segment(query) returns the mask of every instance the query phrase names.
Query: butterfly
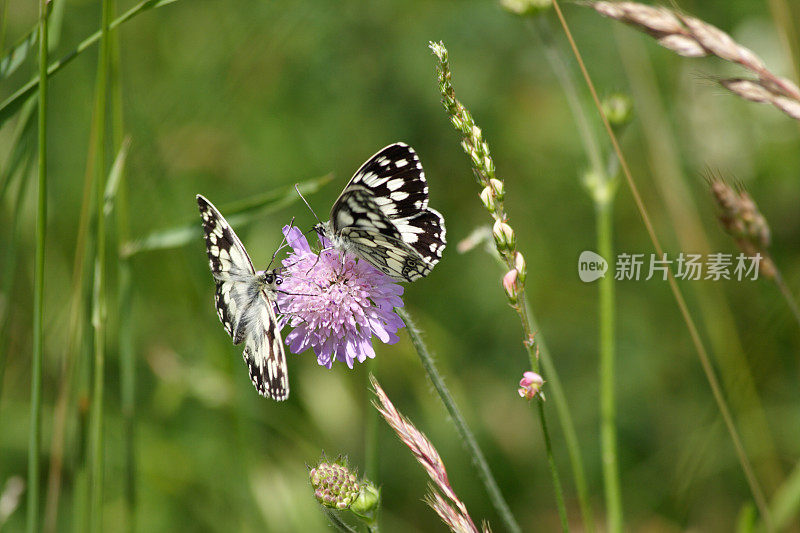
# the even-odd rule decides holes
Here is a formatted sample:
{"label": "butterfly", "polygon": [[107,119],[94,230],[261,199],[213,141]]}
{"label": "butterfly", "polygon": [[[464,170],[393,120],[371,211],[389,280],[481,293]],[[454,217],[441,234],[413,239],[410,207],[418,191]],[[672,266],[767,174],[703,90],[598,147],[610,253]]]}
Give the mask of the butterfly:
{"label": "butterfly", "polygon": [[428,207],[428,187],[422,166],[414,149],[403,143],[395,143],[382,149],[365,162],[352,177],[332,207],[329,221],[317,224],[313,229],[331,242],[331,247],[345,254],[349,253],[365,260],[395,280],[410,282],[428,275],[441,258],[446,243],[444,221],[440,213]]}
{"label": "butterfly", "polygon": [[236,345],[244,343],[243,357],[248,366],[250,378],[260,395],[279,401],[287,400],[289,394],[288,373],[282,339],[274,308],[275,292],[282,281],[278,269],[255,271],[250,257],[236,234],[214,205],[201,195],[196,196],[202,219],[209,265],[216,283],[215,302],[217,313],[223,326]]}

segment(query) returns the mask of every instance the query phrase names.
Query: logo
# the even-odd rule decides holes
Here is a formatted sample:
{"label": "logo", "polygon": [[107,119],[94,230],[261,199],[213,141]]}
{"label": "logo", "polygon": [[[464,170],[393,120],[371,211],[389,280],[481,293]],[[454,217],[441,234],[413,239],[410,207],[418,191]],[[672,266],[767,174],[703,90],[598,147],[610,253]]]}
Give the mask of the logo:
{"label": "logo", "polygon": [[608,269],[608,263],[603,257],[591,251],[584,251],[579,255],[578,266],[578,273],[581,281],[588,283],[596,280],[604,276]]}

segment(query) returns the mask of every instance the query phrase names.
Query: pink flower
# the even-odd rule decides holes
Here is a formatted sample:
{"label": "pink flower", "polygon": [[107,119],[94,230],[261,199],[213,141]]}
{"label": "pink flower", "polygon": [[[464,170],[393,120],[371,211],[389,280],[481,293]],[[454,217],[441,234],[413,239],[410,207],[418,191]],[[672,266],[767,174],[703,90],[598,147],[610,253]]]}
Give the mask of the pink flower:
{"label": "pink flower", "polygon": [[544,400],[544,396],[541,390],[542,387],[545,382],[539,374],[531,371],[526,371],[519,383],[520,388],[518,390],[520,396],[529,400],[538,395]]}
{"label": "pink flower", "polygon": [[[281,313],[287,317],[289,324],[293,329],[284,340],[294,354],[299,354],[312,347],[320,365],[330,368],[336,359],[353,368],[354,361],[362,362],[376,355],[371,345],[373,335],[386,344],[396,343],[399,339],[395,332],[406,325],[393,309],[402,306],[403,287],[365,261],[357,261],[348,255],[342,260],[337,250],[327,249],[316,255],[311,249],[305,237],[297,227],[284,226],[283,232],[294,252],[283,261],[283,283],[277,295],[277,302]],[[320,237],[323,248],[331,244]]]}

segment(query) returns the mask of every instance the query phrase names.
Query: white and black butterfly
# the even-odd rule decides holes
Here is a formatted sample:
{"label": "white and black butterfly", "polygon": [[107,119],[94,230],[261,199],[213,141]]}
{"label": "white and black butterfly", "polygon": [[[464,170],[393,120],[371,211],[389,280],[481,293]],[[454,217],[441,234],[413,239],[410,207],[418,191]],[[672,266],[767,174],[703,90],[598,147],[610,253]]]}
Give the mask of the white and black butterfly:
{"label": "white and black butterfly", "polygon": [[216,283],[215,302],[217,313],[226,331],[232,338],[235,345],[244,343],[243,357],[248,366],[250,378],[260,395],[280,401],[287,400],[289,393],[288,372],[282,340],[273,305],[276,287],[282,283],[277,269],[256,272],[249,256],[236,234],[218,210],[202,195],[196,196],[202,218],[209,264]]}
{"label": "white and black butterfly", "polygon": [[414,150],[404,143],[395,143],[382,149],[363,164],[351,179],[333,205],[328,222],[317,224],[314,229],[329,240],[334,249],[362,258],[395,280],[410,282],[428,275],[441,258],[446,243],[444,221],[440,213],[428,207],[428,187],[422,166]]}

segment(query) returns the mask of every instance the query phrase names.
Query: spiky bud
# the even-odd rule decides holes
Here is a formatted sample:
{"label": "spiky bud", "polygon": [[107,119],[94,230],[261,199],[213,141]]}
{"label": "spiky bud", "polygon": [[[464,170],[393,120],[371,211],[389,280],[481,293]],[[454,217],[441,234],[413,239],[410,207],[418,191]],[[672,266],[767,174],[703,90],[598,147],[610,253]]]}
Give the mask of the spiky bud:
{"label": "spiky bud", "polygon": [[346,465],[333,462],[322,461],[318,466],[311,469],[309,473],[309,477],[317,499],[323,506],[341,510],[349,508],[360,494],[360,486],[354,473],[350,471]]}

